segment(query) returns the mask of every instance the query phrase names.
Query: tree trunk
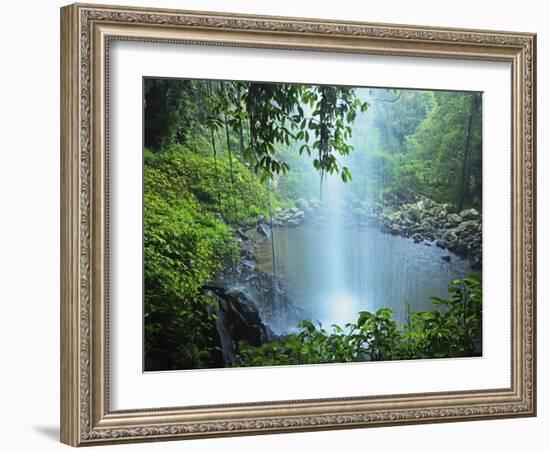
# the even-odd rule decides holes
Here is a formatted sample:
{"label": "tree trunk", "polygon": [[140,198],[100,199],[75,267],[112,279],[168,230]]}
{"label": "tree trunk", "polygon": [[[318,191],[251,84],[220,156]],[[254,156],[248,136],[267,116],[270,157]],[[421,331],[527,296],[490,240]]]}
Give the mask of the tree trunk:
{"label": "tree trunk", "polygon": [[237,86],[238,102],[239,124],[239,134],[240,154],[241,158],[244,162],[244,135],[243,130],[242,115],[241,90],[240,86]]}
{"label": "tree trunk", "polygon": [[328,101],[326,87],[321,87],[320,91],[321,93],[319,120],[319,149],[318,153],[320,166],[319,170],[320,174],[319,193],[319,200],[322,201],[322,189],[325,176],[325,166],[324,164],[326,156],[328,152],[328,139],[329,141],[327,126],[327,103]]}
{"label": "tree trunk", "polygon": [[231,190],[231,194],[233,202],[234,210],[234,222],[235,220],[235,214],[237,213],[237,209],[235,197],[235,183],[233,167],[233,161],[230,141],[230,137],[227,119],[225,112],[224,114],[225,129],[226,135],[227,145],[229,161],[230,168]]}
{"label": "tree trunk", "polygon": [[[212,128],[210,128],[210,132],[211,144],[213,152],[214,160],[214,166],[215,176],[217,187],[218,212],[222,216],[222,204],[220,191],[219,184],[219,176],[217,160],[217,153],[214,132]],[[212,97],[212,91],[210,81],[207,81],[207,87],[210,98]],[[210,112],[213,114],[213,111]]]}
{"label": "tree trunk", "polygon": [[460,179],[460,186],[458,194],[458,209],[462,210],[464,203],[467,198],[469,189],[469,162],[471,146],[473,119],[477,108],[478,100],[478,94],[471,94],[470,111],[468,122],[465,145],[463,156],[462,167]]}
{"label": "tree trunk", "polygon": [[[236,222],[236,216],[237,210],[235,196],[235,184],[233,166],[232,149],[231,151],[230,137],[228,125],[227,115],[224,109],[223,115],[227,145],[228,154],[230,169],[231,195],[234,207],[233,212],[233,221]],[[223,85],[220,80],[219,84],[222,97],[225,103],[225,90]]]}

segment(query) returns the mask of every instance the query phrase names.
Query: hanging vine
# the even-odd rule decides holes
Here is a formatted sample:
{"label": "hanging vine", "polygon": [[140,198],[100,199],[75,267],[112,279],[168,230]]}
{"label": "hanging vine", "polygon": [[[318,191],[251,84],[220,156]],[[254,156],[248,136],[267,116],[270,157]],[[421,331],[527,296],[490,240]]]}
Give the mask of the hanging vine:
{"label": "hanging vine", "polygon": [[208,92],[210,116],[206,118],[205,123],[206,127],[209,129],[212,149],[213,153],[214,161],[214,167],[216,183],[216,187],[218,207],[218,214],[223,217],[222,199],[221,201],[220,185],[218,165],[217,158],[217,153],[214,132],[217,128],[216,122],[214,119],[214,112],[215,108],[213,105],[213,95],[211,82],[207,80],[206,84]]}
{"label": "hanging vine", "polygon": [[222,106],[221,110],[222,110],[223,119],[225,131],[230,171],[231,195],[233,206],[233,220],[235,223],[235,218],[238,216],[237,211],[237,206],[235,196],[235,182],[233,164],[233,159],[228,123],[227,112],[229,101],[226,95],[224,86],[223,82],[219,82],[221,96]]}
{"label": "hanging vine", "polygon": [[[340,173],[343,182],[351,181],[351,173],[348,167],[340,165],[336,155],[347,155],[354,149],[348,142],[352,134],[351,126],[357,115],[357,109],[364,113],[369,105],[358,98],[353,88],[334,86],[326,86],[312,86],[304,90],[301,98],[303,103],[314,110],[309,117],[305,117],[302,107],[298,106],[299,115],[303,117],[300,123],[300,131],[296,134],[296,138],[304,142],[300,148],[300,155],[305,151],[310,155],[315,151],[317,156],[313,161],[314,167],[319,171],[320,177],[319,197],[322,198],[322,186],[327,174]],[[311,134],[314,142],[310,144]]]}

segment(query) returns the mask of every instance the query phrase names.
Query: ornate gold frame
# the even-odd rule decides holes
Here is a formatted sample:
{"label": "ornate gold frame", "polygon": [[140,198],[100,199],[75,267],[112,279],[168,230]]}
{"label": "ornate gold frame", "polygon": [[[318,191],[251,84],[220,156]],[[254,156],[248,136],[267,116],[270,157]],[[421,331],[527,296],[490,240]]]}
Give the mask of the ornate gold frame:
{"label": "ornate gold frame", "polygon": [[[76,4],[61,9],[61,372],[61,441],[73,446],[167,439],[207,437],[480,419],[531,416],[536,414],[535,315],[535,218],[535,130],[536,38],[534,34],[272,17]],[[512,383],[509,389],[299,401],[153,410],[110,411],[108,395],[108,303],[106,293],[108,284],[107,255],[107,140],[108,132],[107,87],[109,42],[113,40],[128,40],[209,44],[216,45],[427,57],[508,61],[512,67],[512,356]]]}

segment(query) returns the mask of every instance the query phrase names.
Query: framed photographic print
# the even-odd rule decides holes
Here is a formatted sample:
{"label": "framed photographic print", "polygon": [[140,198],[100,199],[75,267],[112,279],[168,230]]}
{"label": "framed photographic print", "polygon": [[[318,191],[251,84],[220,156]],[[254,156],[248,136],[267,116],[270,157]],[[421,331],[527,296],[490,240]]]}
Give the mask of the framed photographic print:
{"label": "framed photographic print", "polygon": [[75,4],[61,9],[62,317],[61,440],[73,446],[111,443],[528,416],[536,414],[535,289],[535,139],[536,35],[528,33],[456,29]]}

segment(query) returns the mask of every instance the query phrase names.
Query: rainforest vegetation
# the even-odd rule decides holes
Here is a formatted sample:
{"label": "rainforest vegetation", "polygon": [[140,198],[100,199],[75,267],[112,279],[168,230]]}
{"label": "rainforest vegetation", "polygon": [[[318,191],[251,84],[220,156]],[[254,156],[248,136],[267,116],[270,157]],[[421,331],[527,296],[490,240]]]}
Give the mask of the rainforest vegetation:
{"label": "rainforest vegetation", "polygon": [[[482,158],[481,93],[473,92],[427,91],[295,84],[144,78],[144,370],[167,370],[240,366],[279,365],[468,356],[481,355],[482,282],[480,277],[481,259]],[[429,307],[421,309],[402,298],[403,311],[398,314],[388,307],[353,310],[353,320],[321,323],[315,313],[297,303],[276,249],[282,234],[335,228],[330,218],[339,203],[339,230],[379,230],[386,238],[416,243],[449,274],[457,263],[457,276],[444,281],[447,295],[424,294]],[[329,247],[334,230],[315,241],[314,247]],[[338,197],[327,186],[335,183],[346,188]]]}

